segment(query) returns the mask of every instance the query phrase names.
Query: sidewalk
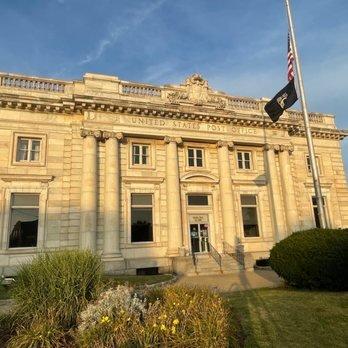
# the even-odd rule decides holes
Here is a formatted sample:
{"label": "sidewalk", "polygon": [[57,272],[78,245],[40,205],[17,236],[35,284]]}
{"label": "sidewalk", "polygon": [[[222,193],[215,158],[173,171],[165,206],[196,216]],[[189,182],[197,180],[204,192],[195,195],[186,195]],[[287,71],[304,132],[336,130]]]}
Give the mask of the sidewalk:
{"label": "sidewalk", "polygon": [[238,273],[225,275],[194,276],[189,277],[185,276],[179,278],[176,284],[183,285],[203,287],[206,287],[225,292],[237,291],[260,288],[268,287],[268,288],[281,286],[283,284],[283,280],[279,278],[277,274],[271,270],[256,270],[253,272],[242,271]]}

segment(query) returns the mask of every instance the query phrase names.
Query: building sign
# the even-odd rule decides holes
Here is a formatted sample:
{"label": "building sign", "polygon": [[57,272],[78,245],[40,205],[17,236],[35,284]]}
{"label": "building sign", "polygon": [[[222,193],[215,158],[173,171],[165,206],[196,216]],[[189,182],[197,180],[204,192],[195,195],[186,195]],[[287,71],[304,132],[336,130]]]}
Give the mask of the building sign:
{"label": "building sign", "polygon": [[86,120],[90,120],[107,123],[120,124],[127,126],[132,126],[154,128],[173,129],[193,131],[199,131],[213,133],[221,133],[239,135],[261,135],[262,129],[248,127],[227,125],[228,124],[221,124],[209,123],[201,121],[186,121],[171,119],[164,119],[141,116],[116,115],[109,113],[103,113],[88,111],[85,115]]}

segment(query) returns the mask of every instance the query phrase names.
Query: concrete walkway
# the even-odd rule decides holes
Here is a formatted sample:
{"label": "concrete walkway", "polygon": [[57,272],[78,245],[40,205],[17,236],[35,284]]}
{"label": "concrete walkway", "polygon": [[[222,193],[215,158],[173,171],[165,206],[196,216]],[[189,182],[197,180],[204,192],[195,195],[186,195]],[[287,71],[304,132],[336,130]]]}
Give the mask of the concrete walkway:
{"label": "concrete walkway", "polygon": [[201,287],[206,287],[225,292],[237,291],[260,288],[268,288],[281,286],[284,282],[276,273],[271,270],[257,270],[253,271],[242,271],[238,273],[223,275],[195,276],[184,276],[178,279],[177,284]]}

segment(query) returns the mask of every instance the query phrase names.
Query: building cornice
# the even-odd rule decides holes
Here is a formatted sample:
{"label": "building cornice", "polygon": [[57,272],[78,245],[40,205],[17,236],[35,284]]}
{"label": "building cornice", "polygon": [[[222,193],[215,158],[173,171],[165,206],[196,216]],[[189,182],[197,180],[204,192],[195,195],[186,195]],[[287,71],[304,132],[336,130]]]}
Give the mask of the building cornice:
{"label": "building cornice", "polygon": [[[94,88],[89,88],[88,82],[94,75],[86,73],[84,82],[71,82],[55,80],[22,77],[18,75],[0,74],[0,108],[7,109],[23,110],[32,112],[81,115],[89,111],[94,111],[170,119],[226,124],[259,128],[279,129],[287,131],[290,136],[305,137],[304,127],[298,124],[301,117],[301,112],[290,110],[285,113],[281,120],[273,124],[263,109],[264,105],[268,100],[236,97],[229,96],[220,92],[215,92],[211,90],[206,81],[196,74],[187,79],[184,85],[158,87],[142,84],[131,83],[109,78],[109,82],[115,85],[115,90],[109,90],[96,93]],[[312,113],[310,114],[312,133],[315,138],[330,139],[342,139],[348,135],[347,130],[339,130],[334,126],[331,115]],[[30,86],[43,86],[41,90]],[[96,75],[93,81],[98,79],[100,75]]]}

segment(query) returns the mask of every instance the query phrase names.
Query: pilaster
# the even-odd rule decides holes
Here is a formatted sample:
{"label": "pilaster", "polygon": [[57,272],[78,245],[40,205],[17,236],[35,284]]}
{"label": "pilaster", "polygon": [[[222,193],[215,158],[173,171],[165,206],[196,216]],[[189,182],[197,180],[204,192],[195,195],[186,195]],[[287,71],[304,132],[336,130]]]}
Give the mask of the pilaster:
{"label": "pilaster", "polygon": [[178,158],[177,146],[183,142],[181,138],[167,137],[163,138],[166,145],[166,185],[167,207],[168,250],[167,251],[168,256],[176,256],[179,254],[179,250],[182,246],[183,241],[182,232],[182,217],[181,213],[180,190]]}
{"label": "pilaster", "polygon": [[275,240],[277,242],[286,237],[286,229],[283,214],[282,208],[283,206],[280,193],[280,188],[276,164],[275,151],[279,151],[279,145],[267,144],[264,147],[266,158],[266,171],[268,180],[269,200],[271,207],[270,207],[272,219],[273,230],[275,234]]}
{"label": "pilaster", "polygon": [[80,214],[80,249],[89,249],[92,251],[96,251],[97,212],[97,138],[101,136],[101,132],[97,131],[81,130],[81,135],[83,138],[83,160],[81,193]]}
{"label": "pilaster", "polygon": [[285,212],[286,220],[288,235],[295,231],[299,230],[299,223],[295,194],[293,179],[291,172],[290,156],[294,149],[292,145],[279,145],[279,166],[280,170],[281,186],[283,194]]}
{"label": "pilaster", "polygon": [[120,246],[120,174],[119,141],[122,141],[123,137],[123,133],[103,132],[102,136],[105,143],[105,174],[104,197],[105,202],[104,209],[104,237],[103,258],[112,259],[121,257]]}
{"label": "pilaster", "polygon": [[236,229],[234,216],[235,214],[234,209],[233,198],[233,194],[231,174],[231,170],[229,160],[229,149],[233,149],[233,142],[219,141],[217,142],[218,154],[218,160],[220,183],[220,189],[221,207],[223,226],[223,239],[232,246],[234,246],[236,242]]}

